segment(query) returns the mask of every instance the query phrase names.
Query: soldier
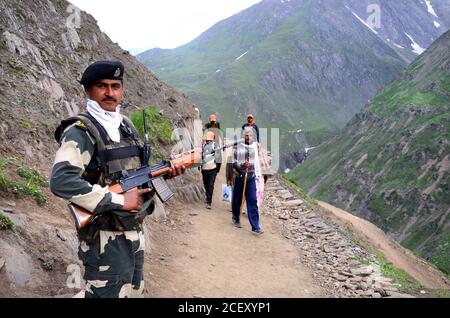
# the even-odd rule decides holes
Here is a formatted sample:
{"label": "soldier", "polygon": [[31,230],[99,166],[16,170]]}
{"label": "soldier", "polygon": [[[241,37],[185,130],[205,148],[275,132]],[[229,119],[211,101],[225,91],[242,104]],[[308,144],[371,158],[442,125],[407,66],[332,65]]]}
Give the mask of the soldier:
{"label": "soldier", "polygon": [[[122,194],[116,194],[108,190],[108,186],[115,183],[122,175],[123,171],[133,171],[147,163],[142,162],[143,154],[142,144],[131,121],[120,113],[120,105],[123,95],[123,83],[124,67],[121,62],[107,61],[99,61],[89,66],[85,71],[80,82],[83,86],[88,97],[87,112],[62,122],[54,135],[61,145],[56,154],[50,182],[51,190],[54,194],[91,212],[95,217],[93,221],[78,231],[78,237],[80,242],[78,254],[85,267],[84,277],[86,281],[85,298],[142,297],[144,288],[143,271],[145,243],[142,223],[144,217],[136,218],[136,213],[146,201],[147,215],[154,211],[153,194],[150,189],[134,189]],[[185,166],[171,166],[170,178],[185,172]]]}

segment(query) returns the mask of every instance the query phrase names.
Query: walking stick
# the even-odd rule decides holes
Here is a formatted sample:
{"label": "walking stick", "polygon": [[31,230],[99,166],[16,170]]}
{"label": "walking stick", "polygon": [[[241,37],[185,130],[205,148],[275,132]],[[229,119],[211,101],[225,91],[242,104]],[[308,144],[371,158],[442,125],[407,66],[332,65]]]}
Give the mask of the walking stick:
{"label": "walking stick", "polygon": [[248,171],[249,168],[247,166],[246,170],[244,180],[243,192],[242,197],[240,209],[240,215],[242,215],[243,206],[245,201],[246,185],[247,181]]}

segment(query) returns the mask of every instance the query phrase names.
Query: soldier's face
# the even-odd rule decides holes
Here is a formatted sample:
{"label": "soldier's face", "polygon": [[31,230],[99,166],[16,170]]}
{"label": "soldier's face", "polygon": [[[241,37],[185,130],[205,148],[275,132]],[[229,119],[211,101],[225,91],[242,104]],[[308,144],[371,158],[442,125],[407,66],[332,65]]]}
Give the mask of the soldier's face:
{"label": "soldier's face", "polygon": [[123,86],[122,81],[118,80],[101,80],[90,86],[86,91],[90,99],[97,102],[103,110],[114,112],[117,106],[121,101],[123,96]]}

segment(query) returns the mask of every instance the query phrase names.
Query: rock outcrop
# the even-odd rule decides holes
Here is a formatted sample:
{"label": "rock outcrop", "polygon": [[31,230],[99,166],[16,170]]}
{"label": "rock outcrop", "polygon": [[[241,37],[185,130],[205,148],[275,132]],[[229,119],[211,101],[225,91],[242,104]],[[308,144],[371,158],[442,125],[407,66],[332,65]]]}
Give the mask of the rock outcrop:
{"label": "rock outcrop", "polygon": [[[0,137],[0,200],[1,212],[14,225],[12,229],[0,230],[0,297],[63,297],[73,294],[82,287],[79,283],[80,265],[77,255],[77,239],[73,224],[64,201],[54,197],[46,187],[42,186],[41,206],[32,198],[18,196],[22,189],[5,183],[5,178],[20,182],[17,170],[21,167],[34,168],[40,176],[48,178],[58,145],[54,139],[54,131],[61,120],[84,110],[86,99],[83,89],[78,82],[84,69],[93,61],[110,59],[119,60],[125,64],[125,95],[122,105],[123,114],[129,115],[143,107],[154,106],[176,128],[186,129],[193,136],[197,115],[192,104],[182,95],[160,80],[132,56],[110,40],[98,27],[94,18],[64,0],[49,0],[27,1],[0,0],[0,23]],[[176,193],[175,199],[200,200],[202,188],[198,186],[198,172],[192,172],[169,182]],[[152,144],[164,156],[169,156],[171,145],[152,140]],[[156,217],[166,216],[171,213],[160,205]],[[26,189],[36,194],[39,189]],[[148,219],[147,225],[157,221]],[[150,231],[146,234],[151,241]]]}
{"label": "rock outcrop", "polygon": [[[387,278],[381,267],[386,265],[387,261],[380,262],[380,256],[373,253],[377,250],[370,250],[377,242],[364,243],[353,233],[352,229],[340,225],[333,220],[319,207],[313,205],[300,198],[299,193],[283,180],[274,179],[268,182],[265,193],[265,200],[262,209],[262,213],[278,220],[280,227],[285,238],[293,242],[297,246],[300,256],[299,261],[313,271],[313,276],[319,285],[327,290],[329,294],[338,297],[359,297],[380,298],[384,297],[401,298],[408,298],[415,297],[420,292],[409,286],[403,286],[391,278]],[[435,271],[441,286],[448,286],[444,277]],[[416,289],[421,286],[416,283]],[[287,193],[291,194],[288,199]]]}

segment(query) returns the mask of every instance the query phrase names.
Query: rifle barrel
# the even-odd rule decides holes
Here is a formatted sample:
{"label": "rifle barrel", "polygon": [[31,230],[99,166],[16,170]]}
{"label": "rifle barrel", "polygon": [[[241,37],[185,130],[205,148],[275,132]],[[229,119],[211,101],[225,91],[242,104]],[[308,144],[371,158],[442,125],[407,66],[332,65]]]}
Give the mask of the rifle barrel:
{"label": "rifle barrel", "polygon": [[143,110],[143,118],[144,134],[144,138],[143,157],[142,155],[143,160],[142,164],[146,166],[148,163],[150,159],[150,152],[151,150],[149,142],[149,135],[147,122],[145,110]]}

